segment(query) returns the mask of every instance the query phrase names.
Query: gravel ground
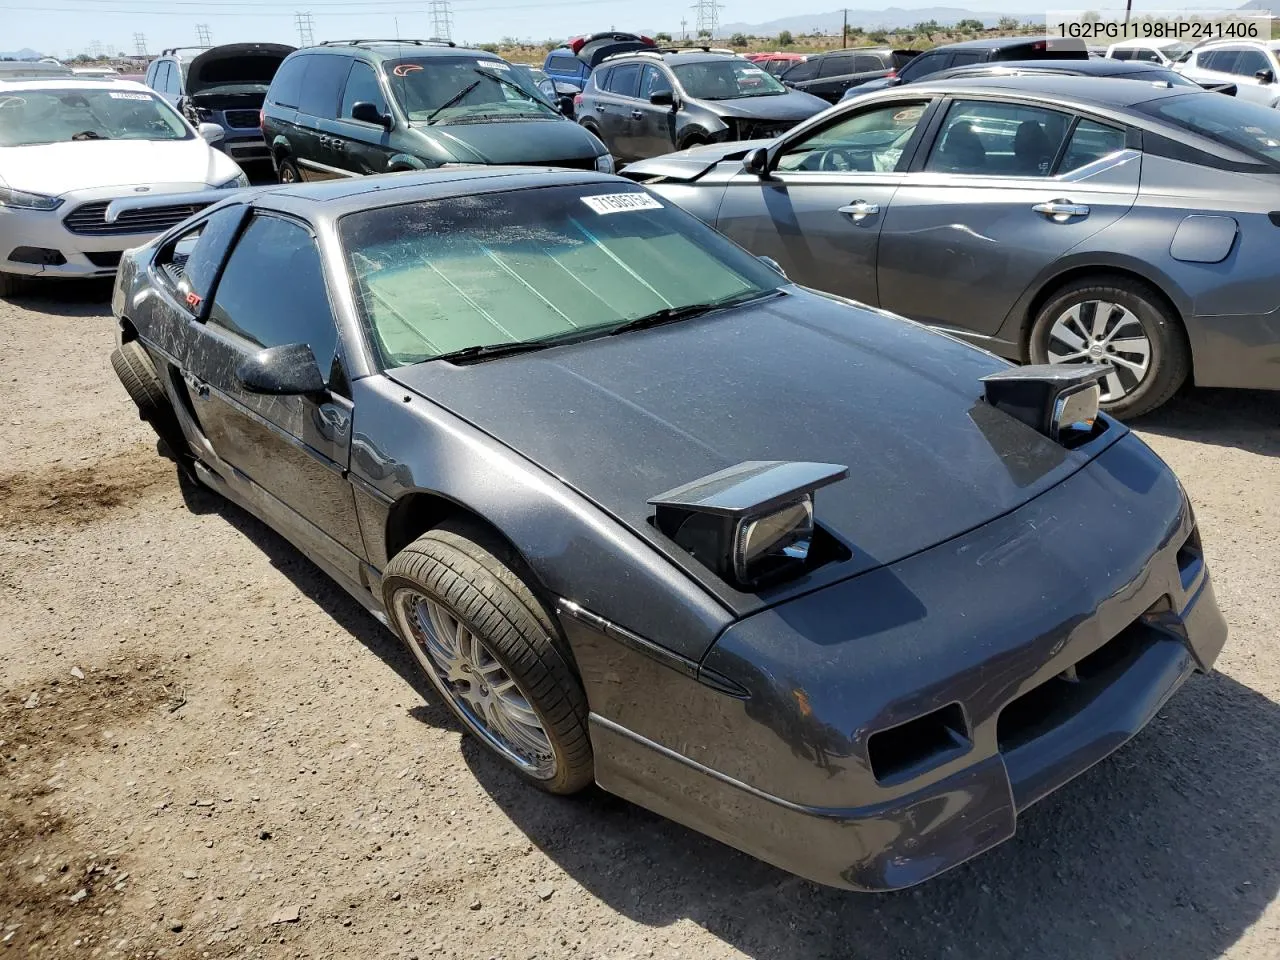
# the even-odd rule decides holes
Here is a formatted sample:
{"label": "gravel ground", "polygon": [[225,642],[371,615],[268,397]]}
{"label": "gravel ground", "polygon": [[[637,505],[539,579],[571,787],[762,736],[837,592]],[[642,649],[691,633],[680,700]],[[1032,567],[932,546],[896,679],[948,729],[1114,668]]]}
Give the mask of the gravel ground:
{"label": "gravel ground", "polygon": [[1214,676],[1193,678],[1150,727],[1125,749],[1025,814],[1016,839],[939,879],[902,894],[861,896],[815,887],[595,790],[565,801],[525,788],[465,738],[390,635],[285,542],[242,511],[178,480],[109,369],[113,330],[103,286],[42,288],[0,310],[0,956],[612,958],[636,957],[763,958],[1268,958],[1280,957],[1280,653],[1280,552],[1280,395],[1196,390],[1137,426],[1179,473],[1194,499],[1220,602],[1233,632]]}

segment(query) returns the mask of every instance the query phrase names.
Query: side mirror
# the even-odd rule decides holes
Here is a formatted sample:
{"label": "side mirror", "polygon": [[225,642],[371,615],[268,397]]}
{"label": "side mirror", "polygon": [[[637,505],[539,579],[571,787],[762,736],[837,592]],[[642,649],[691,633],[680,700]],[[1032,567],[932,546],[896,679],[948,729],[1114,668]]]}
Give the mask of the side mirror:
{"label": "side mirror", "polygon": [[390,129],[390,117],[382,112],[371,102],[360,101],[353,104],[351,116],[353,120],[383,127],[385,129]]}
{"label": "side mirror", "polygon": [[785,271],[776,260],[768,256],[761,255],[756,258],[778,273],[785,279],[789,279]]}
{"label": "side mirror", "polygon": [[1267,67],[1254,73],[1255,78],[1260,84],[1267,85],[1275,82],[1275,76],[1272,70]]}
{"label": "side mirror", "polygon": [[754,149],[747,153],[743,159],[743,168],[745,172],[766,179],[770,174],[768,152],[766,148],[761,147]]}
{"label": "side mirror", "polygon": [[282,396],[318,396],[326,392],[325,382],[311,348],[307,344],[299,343],[263,349],[245,358],[236,368],[235,375],[244,388],[252,393]]}
{"label": "side mirror", "polygon": [[225,130],[220,124],[207,122],[203,122],[198,125],[197,131],[201,138],[209,144],[215,144],[221,142],[225,137]]}
{"label": "side mirror", "polygon": [[674,106],[674,93],[670,90],[658,90],[651,93],[648,101],[655,106]]}

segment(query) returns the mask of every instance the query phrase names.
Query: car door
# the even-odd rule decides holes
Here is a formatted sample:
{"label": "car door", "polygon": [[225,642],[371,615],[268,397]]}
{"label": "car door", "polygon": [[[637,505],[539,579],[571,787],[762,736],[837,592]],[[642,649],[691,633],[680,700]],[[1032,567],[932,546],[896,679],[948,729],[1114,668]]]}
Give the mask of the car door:
{"label": "car door", "polygon": [[871,304],[877,303],[876,257],[879,233],[890,204],[927,122],[931,101],[926,98],[907,98],[844,111],[828,122],[780,142],[773,150],[774,166],[766,179],[743,171],[728,184],[715,226],[756,255],[768,255],[780,263],[793,281]]}
{"label": "car door", "polygon": [[950,103],[927,152],[922,150],[894,197],[881,232],[877,270],[881,306],[923,322],[993,337],[1016,302],[1045,267],[1087,238],[1118,220],[1133,206],[1138,190],[1141,154],[1126,147],[1125,129],[1033,103],[995,99],[956,99]]}
{"label": "car door", "polygon": [[625,160],[638,159],[636,148],[636,130],[639,123],[633,114],[637,111],[637,99],[641,67],[640,63],[627,63],[614,66],[605,79],[593,106],[602,139],[615,157]]}
{"label": "car door", "polygon": [[852,81],[852,77],[855,72],[855,55],[851,52],[841,52],[827,53],[823,56],[816,79],[803,88],[807,92],[833,103],[839,100]]}
{"label": "car door", "polygon": [[634,137],[630,145],[637,159],[662,155],[676,149],[676,115],[674,105],[659,105],[649,102],[653,93],[674,93],[673,81],[664,68],[654,64],[646,64],[642,69],[638,102],[634,110],[639,116],[634,129]]}
{"label": "car door", "polygon": [[295,158],[303,180],[316,181],[338,178],[348,175],[346,168],[339,165],[339,157],[342,149],[335,134],[335,124],[339,102],[351,61],[348,57],[329,54],[310,56],[299,97],[298,108],[294,123],[296,133]]}
{"label": "car door", "polygon": [[1270,107],[1280,96],[1280,88],[1277,84],[1274,66],[1269,56],[1260,49],[1252,47],[1240,48],[1231,64],[1232,77],[1229,82],[1234,82],[1237,86],[1237,97]]}
{"label": "car door", "polygon": [[[1184,72],[1198,82],[1205,81],[1222,84],[1237,83],[1238,78],[1234,71],[1234,66],[1239,53],[1239,47],[1220,47],[1195,53],[1193,64]],[[1237,84],[1237,96],[1243,99],[1250,99],[1246,94],[1245,88],[1248,84]]]}
{"label": "car door", "polygon": [[[245,224],[195,325],[185,368],[197,420],[214,453],[224,466],[219,471],[235,491],[250,498],[280,530],[342,574],[357,580],[364,551],[351,486],[346,477],[353,413],[342,359],[343,355],[316,240],[304,224],[274,214],[257,212]],[[326,380],[326,390],[318,396],[270,395],[248,391],[236,374],[242,362],[262,349],[300,343],[308,344]]]}
{"label": "car door", "polygon": [[932,74],[950,67],[953,55],[950,51],[924,52],[899,69],[897,75],[900,83],[905,84],[919,81]]}
{"label": "car door", "polygon": [[333,154],[333,165],[351,174],[366,175],[386,172],[393,152],[390,143],[391,133],[386,126],[355,119],[353,113],[356,103],[371,103],[383,117],[390,117],[389,106],[374,68],[364,61],[351,60],[336,120],[321,127],[331,139],[330,148]]}

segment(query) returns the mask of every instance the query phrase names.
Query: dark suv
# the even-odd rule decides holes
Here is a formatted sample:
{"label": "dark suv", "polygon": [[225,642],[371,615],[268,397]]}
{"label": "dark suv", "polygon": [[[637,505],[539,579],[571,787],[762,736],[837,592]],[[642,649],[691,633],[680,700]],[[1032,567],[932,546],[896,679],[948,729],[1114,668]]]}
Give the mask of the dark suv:
{"label": "dark suv", "polygon": [[262,127],[280,181],[317,180],[463,164],[545,165],[611,172],[614,164],[603,144],[548,103],[525,72],[485,51],[461,49],[444,40],[356,40],[330,42],[297,51],[282,64],[267,94]]}
{"label": "dark suv", "polygon": [[216,145],[239,163],[269,160],[269,156],[260,127],[260,112],[267,89],[281,63],[296,49],[292,46],[270,43],[237,43],[208,48],[168,48],[149,65],[144,82],[180,110],[194,126],[204,122],[217,123],[224,128],[225,138]]}
{"label": "dark suv", "polygon": [[779,75],[787,85],[822,98],[830,103],[838,102],[846,90],[892,75],[918,56],[918,51],[875,48],[835,50],[811,57],[790,67]]}
{"label": "dark suv", "polygon": [[668,48],[625,53],[606,59],[593,70],[576,109],[580,123],[605,142],[618,160],[632,161],[707,143],[774,137],[827,108],[827,102],[806,93],[790,89],[758,66],[744,58],[704,48],[685,49]]}
{"label": "dark suv", "polygon": [[1050,43],[1046,38],[1022,37],[1001,37],[975,40],[940,46],[919,55],[892,75],[863,84],[852,94],[846,93],[842,100],[878,89],[920,81],[943,70],[980,63],[1000,61],[1055,60],[1088,60],[1090,55],[1084,43],[1060,41]]}

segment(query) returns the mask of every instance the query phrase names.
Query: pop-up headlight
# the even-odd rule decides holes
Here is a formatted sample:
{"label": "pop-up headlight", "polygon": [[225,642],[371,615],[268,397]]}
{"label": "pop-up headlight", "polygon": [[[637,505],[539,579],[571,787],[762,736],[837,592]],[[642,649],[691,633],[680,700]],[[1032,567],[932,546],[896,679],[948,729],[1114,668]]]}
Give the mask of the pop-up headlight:
{"label": "pop-up headlight", "polygon": [[666,535],[727,581],[745,589],[801,572],[809,562],[815,530],[813,502],[814,490],[847,477],[849,468],[841,465],[782,461],[750,461],[685,484],[648,501],[656,507],[655,525]]}
{"label": "pop-up headlight", "polygon": [[1011,368],[982,378],[987,403],[1023,422],[1049,438],[1066,446],[1073,446],[1092,437],[1097,430],[1101,391],[1099,380],[1113,371],[1107,364],[1045,364]]}

